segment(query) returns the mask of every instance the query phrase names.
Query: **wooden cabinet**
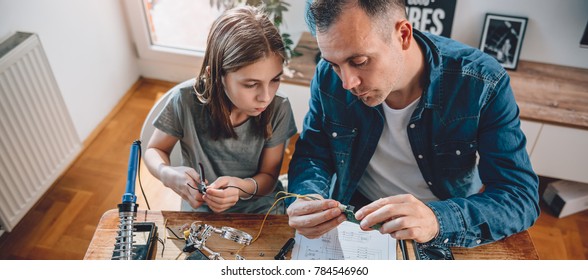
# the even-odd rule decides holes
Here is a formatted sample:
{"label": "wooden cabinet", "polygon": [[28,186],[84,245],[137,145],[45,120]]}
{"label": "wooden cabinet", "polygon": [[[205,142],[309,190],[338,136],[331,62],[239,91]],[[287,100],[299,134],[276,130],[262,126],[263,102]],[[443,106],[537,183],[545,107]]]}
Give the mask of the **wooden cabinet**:
{"label": "wooden cabinet", "polygon": [[521,61],[516,71],[509,71],[511,82],[520,111],[521,127],[527,138],[527,147],[534,170],[538,175],[580,182],[588,184],[588,69],[575,68],[534,62]]}
{"label": "wooden cabinet", "polygon": [[521,120],[521,128],[525,134],[527,139],[527,150],[530,156],[534,170],[538,175],[580,182],[584,183],[588,183],[588,130],[576,128],[525,120]]}
{"label": "wooden cabinet", "polygon": [[559,126],[544,123],[531,154],[531,159],[535,172],[540,175],[585,183],[588,183],[588,130]]}
{"label": "wooden cabinet", "polygon": [[542,127],[542,123],[532,121],[522,120],[521,121],[521,128],[526,137],[527,140],[526,149],[530,156],[531,155],[532,151],[540,132]]}

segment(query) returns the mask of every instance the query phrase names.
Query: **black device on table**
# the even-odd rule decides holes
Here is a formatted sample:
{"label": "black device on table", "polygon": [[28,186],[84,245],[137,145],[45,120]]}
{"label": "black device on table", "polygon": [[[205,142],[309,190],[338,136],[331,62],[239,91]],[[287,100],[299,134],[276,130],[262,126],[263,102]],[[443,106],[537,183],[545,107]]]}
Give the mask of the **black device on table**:
{"label": "black device on table", "polygon": [[[133,229],[134,235],[132,249],[133,254],[132,256],[132,260],[150,260],[154,259],[154,254],[156,250],[157,230],[157,226],[152,222],[135,222],[133,225]],[[120,249],[120,245],[115,242],[115,248],[112,255],[112,259],[119,259],[120,255],[118,250]],[[143,234],[146,234],[146,238],[136,238]]]}
{"label": "black device on table", "polygon": [[205,255],[202,251],[197,248],[193,248],[195,249],[187,258],[186,256],[186,260],[210,260],[210,258]]}
{"label": "black device on table", "polygon": [[290,238],[280,250],[278,254],[273,258],[276,260],[283,260],[285,259],[285,255],[292,249],[295,243],[295,239],[294,238]]}
{"label": "black device on table", "polygon": [[427,244],[420,243],[413,241],[413,245],[415,254],[417,260],[455,260],[451,250],[448,246],[437,245]]}

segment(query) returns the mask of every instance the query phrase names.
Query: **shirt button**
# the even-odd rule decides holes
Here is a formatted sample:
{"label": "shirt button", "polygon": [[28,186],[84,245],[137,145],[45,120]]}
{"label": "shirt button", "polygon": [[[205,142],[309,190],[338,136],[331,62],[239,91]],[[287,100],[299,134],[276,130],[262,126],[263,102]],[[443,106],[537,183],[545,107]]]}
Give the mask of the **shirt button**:
{"label": "shirt button", "polygon": [[424,157],[422,155],[418,155],[418,158],[421,159]]}
{"label": "shirt button", "polygon": [[461,153],[461,151],[460,150],[456,150],[456,155],[460,155]]}
{"label": "shirt button", "polygon": [[447,244],[449,240],[448,239],[448,238],[447,238],[442,242],[446,244],[446,242]]}
{"label": "shirt button", "polygon": [[411,125],[408,127],[413,128],[415,127],[415,124],[409,124]]}
{"label": "shirt button", "polygon": [[332,135],[333,138],[336,138],[338,134],[335,132],[333,132]]}
{"label": "shirt button", "polygon": [[426,183],[430,186],[432,186],[432,182],[431,183],[430,181]]}
{"label": "shirt button", "polygon": [[344,160],[341,160],[341,164],[345,163],[344,162]]}
{"label": "shirt button", "polygon": [[481,240],[476,240],[476,243],[479,244],[481,243]]}

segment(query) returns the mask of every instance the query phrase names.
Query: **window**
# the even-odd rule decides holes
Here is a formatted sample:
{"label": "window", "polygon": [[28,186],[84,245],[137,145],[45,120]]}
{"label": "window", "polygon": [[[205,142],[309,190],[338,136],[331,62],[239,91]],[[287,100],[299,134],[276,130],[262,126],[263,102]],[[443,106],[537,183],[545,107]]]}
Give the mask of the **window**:
{"label": "window", "polygon": [[212,6],[208,0],[125,0],[124,2],[131,30],[130,30],[137,49],[141,71],[144,76],[173,81],[180,81],[193,76],[200,64],[205,50],[208,33],[213,21],[223,12]]}
{"label": "window", "polygon": [[[123,0],[131,33],[139,58],[138,64],[142,76],[146,77],[178,82],[193,77],[200,67],[203,57],[208,33],[213,22],[224,11],[216,7],[233,0]],[[303,31],[307,30],[304,21],[305,1],[294,1],[270,0],[281,5],[274,8],[283,13],[281,32],[291,34],[291,41],[296,42]],[[284,6],[288,7],[286,11]]]}
{"label": "window", "polygon": [[223,12],[215,7],[211,7],[209,1],[187,0],[143,0],[143,8],[149,27],[150,38],[151,44],[161,47],[173,49],[182,49],[191,51],[202,52],[205,50],[208,31],[212,23]]}

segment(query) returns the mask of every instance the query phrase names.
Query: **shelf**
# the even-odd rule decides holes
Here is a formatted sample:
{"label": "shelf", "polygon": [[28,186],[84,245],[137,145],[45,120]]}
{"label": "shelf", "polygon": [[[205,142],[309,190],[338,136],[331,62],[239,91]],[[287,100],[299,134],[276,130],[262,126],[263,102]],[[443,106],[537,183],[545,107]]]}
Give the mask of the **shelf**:
{"label": "shelf", "polygon": [[517,102],[521,111],[520,114],[521,118],[536,121],[579,128],[584,129],[588,129],[588,69],[577,68],[541,63],[526,61],[520,61],[516,71],[508,71],[511,78],[511,83]]}

